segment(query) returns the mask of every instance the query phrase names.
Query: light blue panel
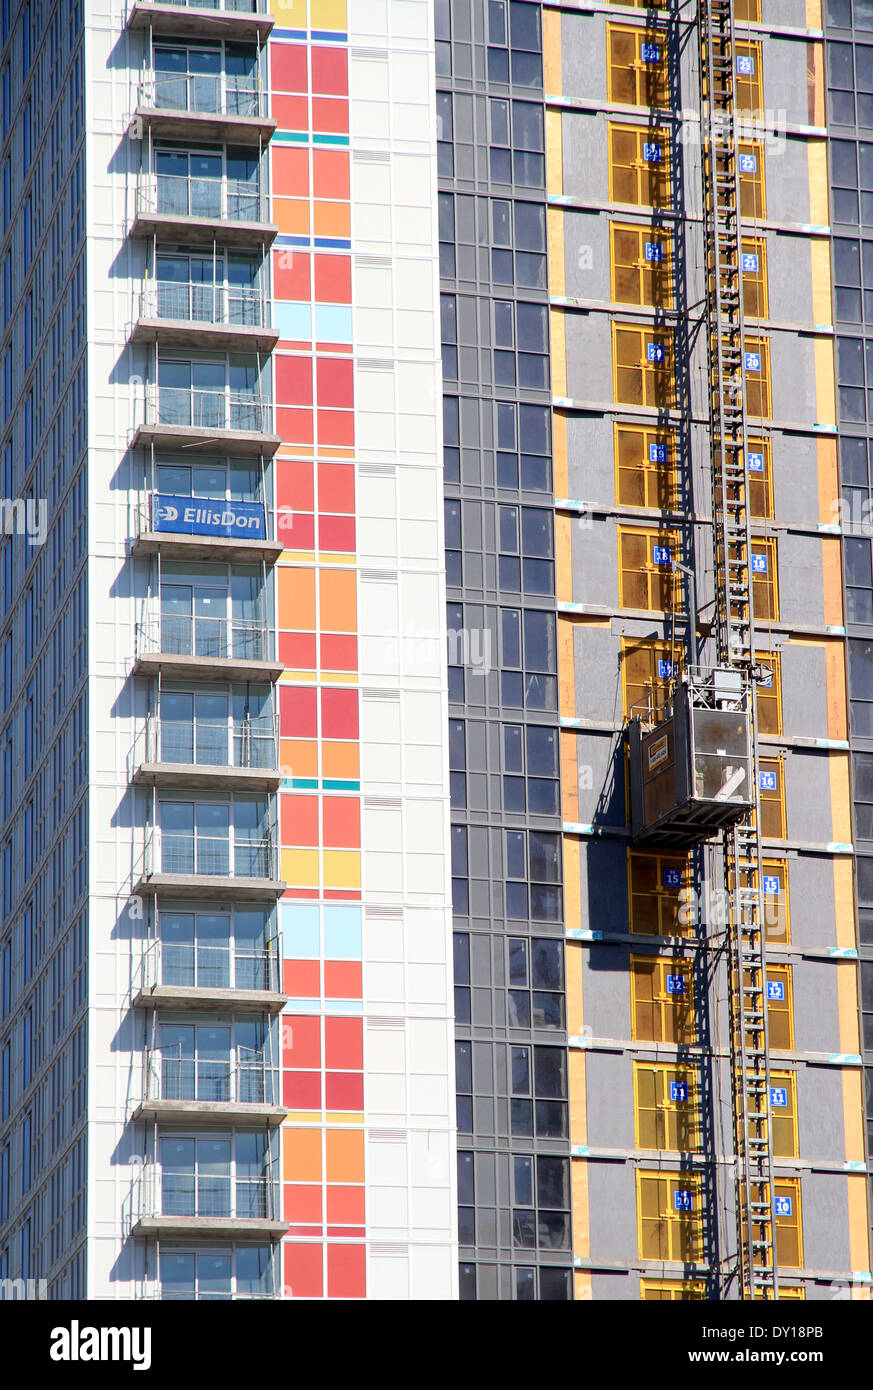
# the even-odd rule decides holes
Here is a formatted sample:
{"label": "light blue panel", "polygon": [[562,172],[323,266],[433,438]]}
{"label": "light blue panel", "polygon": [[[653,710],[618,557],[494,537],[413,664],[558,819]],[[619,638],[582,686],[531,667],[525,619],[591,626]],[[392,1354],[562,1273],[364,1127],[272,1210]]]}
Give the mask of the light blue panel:
{"label": "light blue panel", "polygon": [[315,341],[348,343],[352,343],[352,306],[325,304],[316,304],[315,309],[316,330],[314,337]]}
{"label": "light blue panel", "polygon": [[311,306],[305,303],[289,302],[274,299],[273,304],[274,325],[282,339],[296,341],[312,341],[311,322]]}
{"label": "light blue panel", "polygon": [[317,904],[282,904],[280,908],[283,943],[283,959],[318,959],[320,955],[319,924],[319,909]]}
{"label": "light blue panel", "polygon": [[324,949],[325,959],[362,960],[362,942],[361,907],[356,905],[324,905]]}

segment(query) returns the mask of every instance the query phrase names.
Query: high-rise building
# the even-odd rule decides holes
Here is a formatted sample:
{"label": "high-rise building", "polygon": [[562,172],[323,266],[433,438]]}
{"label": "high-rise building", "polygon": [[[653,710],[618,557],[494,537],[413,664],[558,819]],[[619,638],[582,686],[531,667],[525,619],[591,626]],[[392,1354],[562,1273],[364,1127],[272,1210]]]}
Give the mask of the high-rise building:
{"label": "high-rise building", "polygon": [[2,227],[0,997],[0,1297],[600,1300],[869,1298],[871,1219],[867,1157],[873,1098],[873,452],[873,4],[868,0],[561,0],[0,0]]}

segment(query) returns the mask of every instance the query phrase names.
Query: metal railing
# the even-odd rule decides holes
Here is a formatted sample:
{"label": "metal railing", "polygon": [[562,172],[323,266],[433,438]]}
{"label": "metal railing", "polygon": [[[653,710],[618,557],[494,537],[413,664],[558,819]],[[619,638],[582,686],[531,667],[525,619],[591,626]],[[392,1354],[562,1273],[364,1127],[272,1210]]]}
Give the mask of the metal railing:
{"label": "metal railing", "polygon": [[262,1054],[256,1053],[236,1061],[226,1058],[180,1057],[176,1047],[166,1050],[158,1048],[145,1050],[143,1080],[143,1100],[148,1101],[176,1101],[191,1102],[277,1105],[279,1101],[279,1068],[269,1063]]}
{"label": "metal railing", "polygon": [[224,73],[174,73],[155,71],[144,77],[138,89],[138,106],[162,111],[169,110],[182,113],[224,115],[237,117],[264,118],[268,115],[267,94],[255,85],[235,82]]}
{"label": "metal railing", "polygon": [[146,943],[134,987],[134,992],[164,985],[177,988],[257,990],[279,992],[281,983],[281,965],[278,937],[273,937],[262,946],[220,945],[209,942],[172,942],[153,940]]}
{"label": "metal railing", "polygon": [[153,826],[147,833],[142,857],[143,873],[147,876],[155,874],[170,874],[192,877],[205,876],[244,879],[278,880],[278,856],[275,838],[238,835],[232,826],[226,835],[211,835],[163,830]]}
{"label": "metal railing", "polygon": [[186,8],[204,9],[267,16],[270,11],[266,0],[156,0],[156,3],[171,5]]}
{"label": "metal railing", "polygon": [[271,326],[267,300],[260,288],[252,286],[238,286],[222,283],[182,282],[155,280],[145,285],[140,294],[138,317],[145,319],[162,319],[212,325],[216,324],[232,326],[263,328]]}
{"label": "metal railing", "polygon": [[272,433],[272,403],[250,394],[226,390],[208,390],[191,387],[169,387],[152,384],[147,387],[145,395],[145,420],[146,424],[243,431],[249,433]]}
{"label": "metal railing", "polygon": [[274,715],[257,719],[210,721],[194,718],[188,721],[162,719],[154,713],[147,716],[134,741],[131,763],[133,769],[144,763],[171,763],[195,766],[249,769],[274,769],[278,767],[278,725]]}
{"label": "metal railing", "polygon": [[157,611],[148,614],[136,627],[136,655],[194,656],[209,659],[271,660],[273,656],[272,630],[266,622],[247,621],[217,617],[165,612]]}
{"label": "metal railing", "polygon": [[140,175],[136,191],[136,211],[139,216],[154,214],[173,216],[185,216],[204,219],[261,222],[266,221],[266,200],[260,186],[245,180],[226,177],[189,177],[178,175],[145,172]]}
{"label": "metal railing", "polygon": [[129,1228],[141,1220],[162,1217],[193,1217],[245,1220],[281,1220],[281,1202],[278,1180],[265,1175],[251,1178],[237,1176],[231,1173],[204,1173],[197,1171],[166,1171],[158,1164],[146,1163],[138,1170],[132,1182],[129,1203]]}
{"label": "metal railing", "polygon": [[[182,1289],[156,1281],[142,1284],[137,1293],[137,1301],[223,1301],[262,1300],[278,1300],[283,1296],[272,1289],[265,1291],[247,1292],[233,1291],[223,1292],[202,1290],[198,1288]],[[178,3],[178,0],[161,0],[161,3]]]}

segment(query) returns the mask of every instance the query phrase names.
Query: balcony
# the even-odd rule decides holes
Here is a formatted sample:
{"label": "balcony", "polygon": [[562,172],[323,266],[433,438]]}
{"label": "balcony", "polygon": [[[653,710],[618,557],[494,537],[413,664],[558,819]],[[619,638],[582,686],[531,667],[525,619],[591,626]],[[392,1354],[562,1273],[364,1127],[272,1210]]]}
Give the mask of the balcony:
{"label": "balcony", "polygon": [[217,447],[230,456],[241,457],[273,456],[281,441],[273,431],[272,403],[250,393],[187,387],[167,386],[151,383],[146,388],[143,405],[143,420],[135,429],[132,446],[165,449],[187,449],[199,445]]}
{"label": "balcony", "polygon": [[166,281],[157,280],[147,284],[141,291],[136,319],[130,336],[134,342],[154,342],[167,346],[190,346],[196,348],[270,353],[278,340],[278,330],[271,327],[268,301],[260,288],[254,286]]}
{"label": "balcony", "polygon": [[170,679],[186,679],[192,676],[207,680],[237,680],[255,682],[275,682],[285,667],[275,659],[272,629],[268,623],[163,611],[156,607],[137,625],[134,673],[140,675],[162,675]]}
{"label": "balcony", "polygon": [[162,34],[227,37],[233,39],[259,38],[264,41],[276,22],[268,9],[268,0],[205,0],[162,0],[158,3],[150,3],[146,0],[133,0],[128,10],[127,19],[128,26],[133,29],[158,28]]}
{"label": "balcony", "polygon": [[271,244],[278,231],[277,225],[268,222],[268,201],[260,185],[248,179],[224,177],[187,177],[178,174],[145,172],[140,175],[135,192],[135,212],[130,234],[139,237],[158,236],[186,243],[204,242],[234,245]]}
{"label": "balcony", "polygon": [[129,773],[132,781],[160,787],[193,787],[263,791],[277,790],[283,779],[279,766],[278,725],[274,716],[238,721],[228,718],[218,723],[194,718],[189,722],[163,719],[151,713],[137,734],[129,761]]}
{"label": "balcony", "polygon": [[124,1214],[124,1225],[128,1235],[207,1240],[259,1241],[280,1239],[289,1228],[281,1217],[280,1185],[276,1179],[268,1176],[246,1177],[232,1176],[230,1172],[174,1171],[152,1163],[142,1166],[134,1180]]}
{"label": "balcony", "polygon": [[141,82],[134,115],[158,137],[187,140],[229,140],[235,143],[259,144],[268,141],[276,127],[276,122],[269,117],[267,93],[251,83],[236,83],[224,73],[171,73],[158,70],[151,73]]}
{"label": "balcony", "polygon": [[260,502],[199,497],[155,492],[144,495],[138,502],[132,550],[136,555],[171,555],[182,560],[222,560],[245,562],[253,559],[272,564],[282,555],[282,543],[271,539],[272,517]]}
{"label": "balcony", "polygon": [[134,875],[134,894],[148,896],[161,892],[176,898],[194,898],[212,901],[274,901],[282,895],[286,886],[279,878],[277,845],[274,835],[243,834],[230,823],[221,833],[211,834],[170,830],[155,825],[147,830],[142,856]]}
{"label": "balcony", "polygon": [[186,1126],[213,1125],[219,1120],[230,1121],[239,1126],[279,1125],[287,1112],[279,1102],[279,1068],[267,1062],[262,1055],[236,1061],[196,1057],[180,1057],[157,1047],[146,1049],[144,1058],[142,1100],[135,1106],[132,1118],[183,1122]]}
{"label": "balcony", "polygon": [[263,945],[245,944],[220,944],[196,941],[184,942],[153,940],[146,943],[132,995],[133,1007],[183,1010],[187,1012],[214,1011],[216,1007],[255,1007],[269,1013],[280,1013],[288,997],[280,991],[281,967],[278,938],[274,937]]}

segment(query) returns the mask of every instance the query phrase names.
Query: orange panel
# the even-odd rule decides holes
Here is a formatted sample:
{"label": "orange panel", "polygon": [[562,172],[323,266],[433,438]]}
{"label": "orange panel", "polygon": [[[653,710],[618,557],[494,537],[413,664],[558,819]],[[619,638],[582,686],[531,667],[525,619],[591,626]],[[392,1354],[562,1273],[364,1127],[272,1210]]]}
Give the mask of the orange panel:
{"label": "orange panel", "polygon": [[329,1182],[362,1182],[364,1178],[364,1136],[362,1131],[328,1131],[326,1135],[327,1156],[326,1161],[326,1177]]}
{"label": "orange panel", "polygon": [[323,778],[344,779],[358,779],[360,770],[359,765],[359,748],[357,743],[325,741],[322,745],[322,774]]}
{"label": "orange panel", "polygon": [[273,216],[281,234],[307,236],[310,230],[309,209],[309,202],[274,196],[272,200]]}
{"label": "orange panel", "polygon": [[315,741],[303,740],[280,739],[281,766],[290,770],[286,775],[297,778],[314,778],[318,776],[318,746]]}
{"label": "orange panel", "polygon": [[320,1182],[322,1172],[321,1129],[310,1130],[285,1128],[283,1135],[283,1174],[286,1181],[309,1182]]}
{"label": "orange panel", "polygon": [[287,566],[280,566],[277,572],[279,611],[285,623],[293,617],[297,630],[314,630],[316,625],[315,600],[315,573],[312,569]]}
{"label": "orange panel", "polygon": [[319,574],[320,614],[320,628],[324,631],[341,631],[352,632],[356,630],[356,574],[352,571],[322,569]]}
{"label": "orange panel", "polygon": [[314,202],[314,235],[348,239],[350,235],[350,207],[348,203],[328,202]]}

